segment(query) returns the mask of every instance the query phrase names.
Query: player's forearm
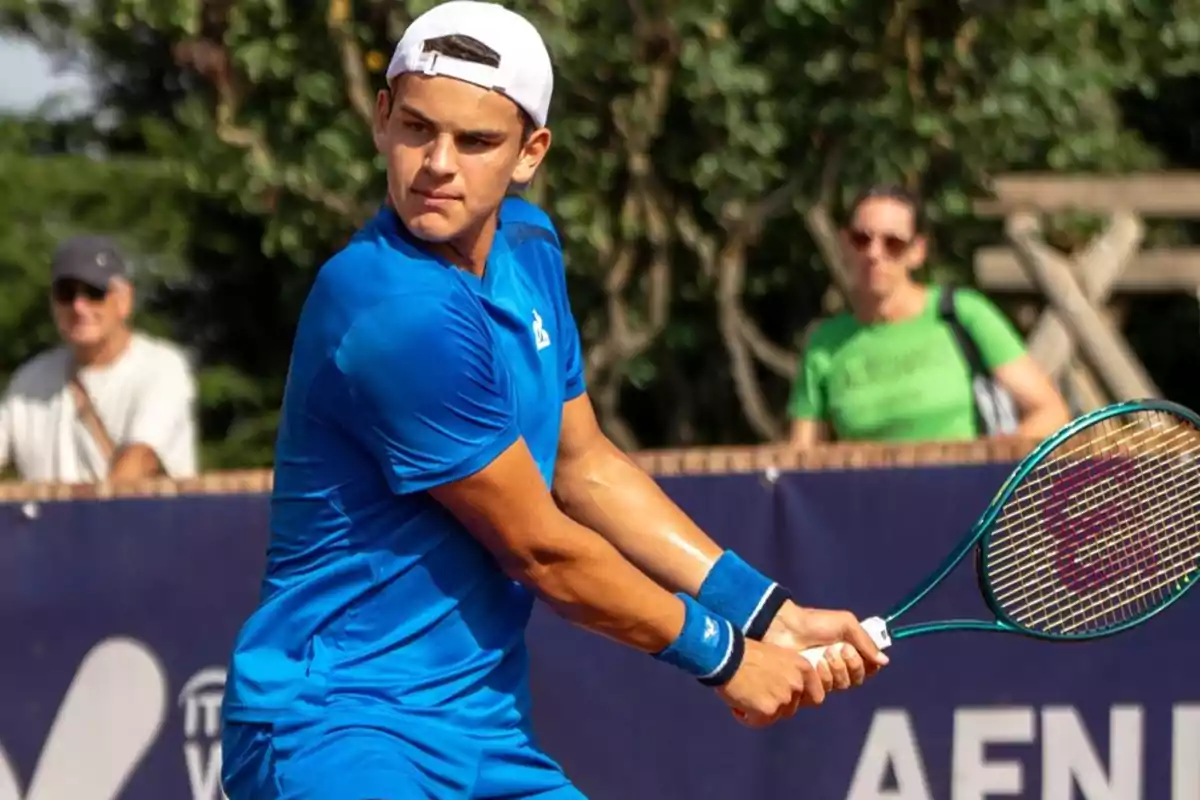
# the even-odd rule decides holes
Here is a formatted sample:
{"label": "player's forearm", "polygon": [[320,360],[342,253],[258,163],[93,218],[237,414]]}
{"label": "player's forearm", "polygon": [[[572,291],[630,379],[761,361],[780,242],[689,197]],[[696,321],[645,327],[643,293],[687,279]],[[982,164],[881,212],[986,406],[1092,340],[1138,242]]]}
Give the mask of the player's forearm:
{"label": "player's forearm", "polygon": [[790,596],[787,590],[733,553],[721,549],[670,500],[651,477],[607,441],[602,447],[591,446],[557,465],[554,492],[565,513],[604,536],[631,561],[666,588],[692,597],[727,619],[750,638],[760,638]]}
{"label": "player's forearm", "polygon": [[715,563],[722,556],[722,549],[695,524],[660,488],[656,482],[615,446],[607,443],[559,464],[555,472],[554,494],[564,513],[609,541],[628,559],[666,588],[695,596]]}
{"label": "player's forearm", "polygon": [[540,539],[537,545],[509,560],[507,571],[517,580],[528,586],[562,617],[585,628],[647,653],[659,652],[679,636],[684,620],[683,603],[626,561],[616,549],[600,537],[564,516],[551,523],[559,530]]}

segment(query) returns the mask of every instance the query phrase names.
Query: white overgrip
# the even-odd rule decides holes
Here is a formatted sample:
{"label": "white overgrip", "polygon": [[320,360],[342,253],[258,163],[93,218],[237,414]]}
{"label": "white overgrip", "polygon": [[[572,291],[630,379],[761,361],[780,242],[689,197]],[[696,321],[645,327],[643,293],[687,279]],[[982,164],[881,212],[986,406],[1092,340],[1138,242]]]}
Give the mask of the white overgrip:
{"label": "white overgrip", "polygon": [[[879,617],[872,617],[860,621],[860,624],[880,650],[886,649],[892,644],[885,620]],[[814,667],[822,661],[829,647],[839,647],[839,645],[813,647],[802,651],[801,655],[811,663]]]}

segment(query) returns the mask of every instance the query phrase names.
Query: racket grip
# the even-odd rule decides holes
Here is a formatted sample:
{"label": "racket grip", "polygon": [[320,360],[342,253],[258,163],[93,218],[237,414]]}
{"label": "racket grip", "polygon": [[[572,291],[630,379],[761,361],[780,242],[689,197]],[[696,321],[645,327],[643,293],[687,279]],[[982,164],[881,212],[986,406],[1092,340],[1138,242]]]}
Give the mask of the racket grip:
{"label": "racket grip", "polygon": [[[886,623],[881,617],[872,617],[860,621],[861,625],[879,649],[886,649],[891,645],[891,640]],[[803,650],[801,655],[815,667],[824,659],[828,646],[820,646]]]}

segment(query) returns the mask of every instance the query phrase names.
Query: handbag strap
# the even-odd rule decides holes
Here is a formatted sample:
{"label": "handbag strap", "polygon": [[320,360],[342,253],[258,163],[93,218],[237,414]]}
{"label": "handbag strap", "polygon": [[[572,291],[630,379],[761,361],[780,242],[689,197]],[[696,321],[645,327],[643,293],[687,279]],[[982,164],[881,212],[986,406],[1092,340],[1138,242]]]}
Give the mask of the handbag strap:
{"label": "handbag strap", "polygon": [[[990,377],[990,372],[984,363],[979,349],[957,315],[955,304],[955,286],[950,285],[943,287],[939,303],[939,316],[949,327],[968,365],[972,381],[977,377]],[[987,424],[980,410],[974,391],[972,389],[972,402],[977,428],[980,433],[987,432]]]}
{"label": "handbag strap", "polygon": [[973,339],[963,325],[956,312],[955,301],[955,286],[945,286],[939,300],[939,315],[950,328],[969,366],[972,376],[990,376],[990,371],[984,363],[980,352]]}

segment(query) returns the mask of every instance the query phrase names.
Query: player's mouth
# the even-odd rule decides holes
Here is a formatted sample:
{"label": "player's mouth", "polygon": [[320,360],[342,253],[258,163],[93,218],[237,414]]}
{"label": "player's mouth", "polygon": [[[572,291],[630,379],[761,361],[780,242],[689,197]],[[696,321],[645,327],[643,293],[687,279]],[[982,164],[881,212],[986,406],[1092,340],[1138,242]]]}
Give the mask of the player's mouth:
{"label": "player's mouth", "polygon": [[461,199],[458,194],[451,192],[435,190],[423,190],[414,188],[412,191],[415,196],[419,198],[422,204],[437,207],[443,207],[455,203]]}

